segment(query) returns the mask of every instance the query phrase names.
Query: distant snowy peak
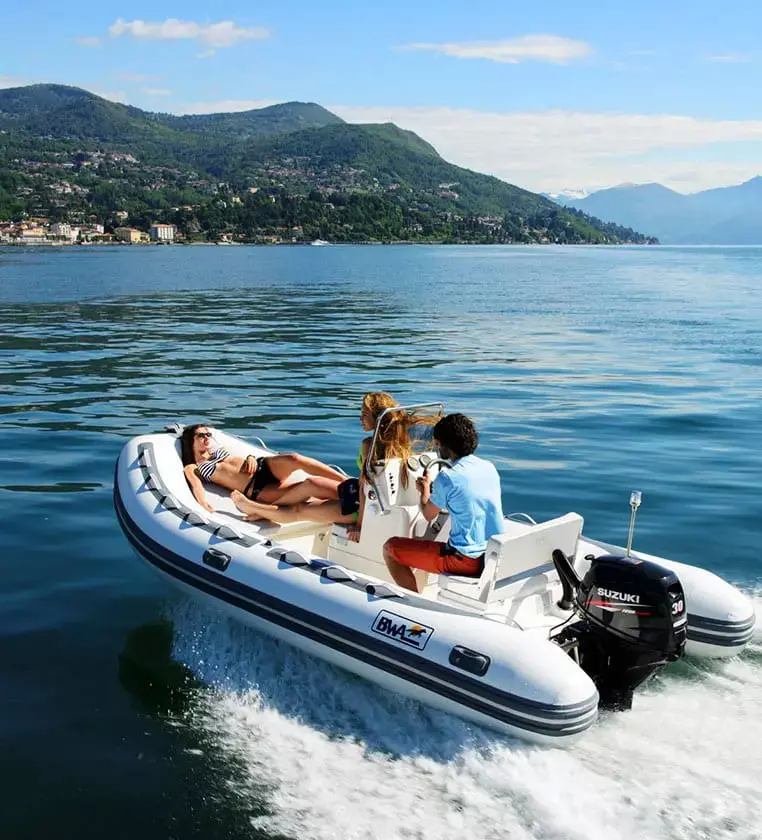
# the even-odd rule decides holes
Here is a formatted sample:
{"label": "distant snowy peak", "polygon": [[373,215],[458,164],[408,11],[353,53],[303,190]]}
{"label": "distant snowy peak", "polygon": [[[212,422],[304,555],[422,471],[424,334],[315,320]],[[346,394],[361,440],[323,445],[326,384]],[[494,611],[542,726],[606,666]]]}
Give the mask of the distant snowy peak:
{"label": "distant snowy peak", "polygon": [[576,190],[572,189],[566,189],[558,192],[548,193],[543,193],[543,195],[552,200],[560,202],[578,200],[586,198],[589,194],[586,190],[580,189]]}

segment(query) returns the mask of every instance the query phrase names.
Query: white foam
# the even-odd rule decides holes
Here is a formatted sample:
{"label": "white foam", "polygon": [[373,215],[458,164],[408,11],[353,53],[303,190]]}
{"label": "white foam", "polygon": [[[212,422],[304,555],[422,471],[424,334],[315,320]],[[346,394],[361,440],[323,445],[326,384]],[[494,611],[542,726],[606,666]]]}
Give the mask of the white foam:
{"label": "white foam", "polygon": [[[532,747],[505,739],[366,683],[188,602],[175,609],[176,655],[212,688],[203,690],[191,723],[205,734],[208,746],[230,760],[228,785],[244,803],[263,802],[269,813],[252,821],[255,829],[311,840],[334,838],[438,838],[506,838],[510,840],[681,840],[706,837],[715,840],[750,840],[760,837],[759,819],[762,791],[762,621],[747,656],[714,664],[680,663],[637,695],[633,712],[608,715],[578,744],[567,750]],[[758,614],[762,615],[762,597],[755,595]]]}

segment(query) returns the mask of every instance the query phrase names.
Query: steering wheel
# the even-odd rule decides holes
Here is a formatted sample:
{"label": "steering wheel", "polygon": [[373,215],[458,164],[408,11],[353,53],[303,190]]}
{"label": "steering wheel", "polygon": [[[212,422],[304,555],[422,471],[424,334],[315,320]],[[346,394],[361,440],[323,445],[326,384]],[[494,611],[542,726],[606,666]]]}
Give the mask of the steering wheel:
{"label": "steering wheel", "polygon": [[409,470],[414,471],[421,467],[423,470],[425,476],[431,468],[436,465],[441,465],[450,469],[452,465],[448,460],[440,458],[433,458],[425,454],[418,456],[411,456],[406,460],[406,464]]}

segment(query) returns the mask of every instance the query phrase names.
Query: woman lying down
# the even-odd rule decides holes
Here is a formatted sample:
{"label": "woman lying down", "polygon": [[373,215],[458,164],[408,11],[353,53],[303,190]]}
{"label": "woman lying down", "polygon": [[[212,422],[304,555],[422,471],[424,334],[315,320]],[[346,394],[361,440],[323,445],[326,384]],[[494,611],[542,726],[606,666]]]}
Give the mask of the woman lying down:
{"label": "woman lying down", "polygon": [[[339,487],[346,482],[346,476],[318,460],[296,453],[258,457],[251,455],[241,458],[214,444],[212,428],[204,424],[195,424],[185,428],[181,437],[181,449],[185,476],[197,502],[209,512],[215,511],[205,495],[204,484],[214,484],[230,490],[233,501],[248,519],[270,518],[279,521],[315,520],[315,516],[305,516],[302,508],[308,508],[318,514],[322,506],[315,502],[340,500]],[[303,481],[288,483],[293,473],[300,470],[310,476]],[[317,519],[317,521],[342,521],[340,510],[338,518]],[[282,518],[275,519],[272,510],[282,510]],[[331,515],[337,512],[336,506],[330,505]],[[309,499],[315,500],[310,506],[303,505]],[[345,521],[352,522],[352,516],[347,516]]]}
{"label": "woman lying down", "polygon": [[[213,444],[212,431],[206,424],[196,424],[186,428],[182,435],[182,456],[186,476],[195,498],[207,511],[213,511],[204,494],[204,482],[214,483],[231,490],[231,499],[247,520],[267,519],[280,524],[302,521],[347,524],[350,539],[359,540],[359,522],[362,518],[363,495],[360,490],[360,479],[348,478],[325,464],[297,453],[262,457],[248,456],[244,459],[233,456],[226,450]],[[385,415],[380,431],[378,457],[406,457],[411,453],[404,412],[395,412]],[[399,405],[387,392],[371,392],[364,395],[360,420],[364,431],[372,431],[383,412]],[[365,461],[370,455],[371,436],[362,441],[357,460],[358,469],[362,472]],[[310,475],[304,481],[288,484],[288,480],[297,469]]]}

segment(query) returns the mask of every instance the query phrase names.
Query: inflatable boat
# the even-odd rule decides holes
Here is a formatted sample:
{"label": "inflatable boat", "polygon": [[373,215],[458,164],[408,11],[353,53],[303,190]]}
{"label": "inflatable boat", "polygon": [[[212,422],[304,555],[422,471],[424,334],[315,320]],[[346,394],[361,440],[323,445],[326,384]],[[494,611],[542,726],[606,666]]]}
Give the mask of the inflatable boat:
{"label": "inflatable boat", "polygon": [[[179,588],[286,642],[388,688],[487,727],[534,742],[560,744],[574,740],[594,724],[599,708],[630,708],[633,691],[661,667],[687,653],[701,658],[737,655],[752,637],[755,615],[751,603],[741,592],[706,570],[583,537],[583,518],[574,512],[540,523],[521,513],[506,517],[504,533],[489,540],[480,577],[422,574],[420,594],[401,589],[391,581],[383,561],[382,546],[391,535],[447,539],[450,528],[445,516],[428,523],[421,515],[415,478],[446,468],[423,435],[410,459],[366,463],[364,510],[360,542],[349,541],[345,527],[304,521],[281,526],[265,520],[245,522],[225,490],[212,486],[206,493],[215,510],[210,514],[195,501],[183,473],[179,445],[180,425],[158,433],[138,436],[125,443],[115,467],[114,502],[119,524],[136,554]],[[214,428],[214,440],[235,455],[275,455],[260,439],[248,442]],[[414,416],[430,405],[400,408]]]}

